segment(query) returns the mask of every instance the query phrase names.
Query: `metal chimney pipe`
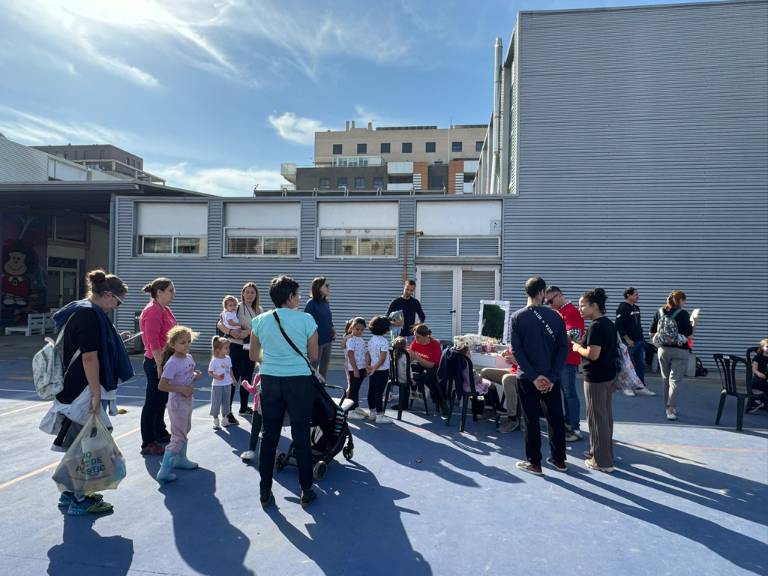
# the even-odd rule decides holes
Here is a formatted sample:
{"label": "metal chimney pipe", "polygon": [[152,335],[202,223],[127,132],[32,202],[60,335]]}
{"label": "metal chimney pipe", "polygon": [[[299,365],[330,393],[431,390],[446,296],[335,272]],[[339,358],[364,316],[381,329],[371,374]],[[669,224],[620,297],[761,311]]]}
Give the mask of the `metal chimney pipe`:
{"label": "metal chimney pipe", "polygon": [[502,80],[501,72],[502,52],[502,40],[498,36],[495,41],[494,52],[494,77],[492,131],[490,141],[492,148],[491,176],[489,186],[491,193],[495,193],[500,192],[498,182],[499,178],[500,160],[500,149],[501,145],[500,141],[501,131],[501,102]]}

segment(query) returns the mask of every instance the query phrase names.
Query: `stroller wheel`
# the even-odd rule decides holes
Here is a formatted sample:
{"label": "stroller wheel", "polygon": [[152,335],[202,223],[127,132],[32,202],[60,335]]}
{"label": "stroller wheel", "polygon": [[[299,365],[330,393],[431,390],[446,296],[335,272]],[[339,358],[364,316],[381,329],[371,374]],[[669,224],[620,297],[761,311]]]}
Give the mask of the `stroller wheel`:
{"label": "stroller wheel", "polygon": [[321,460],[314,465],[313,470],[313,476],[315,480],[321,480],[325,475],[327,471],[328,466],[326,462]]}
{"label": "stroller wheel", "polygon": [[344,457],[347,461],[351,461],[353,457],[354,453],[354,449],[352,445],[348,445],[343,448],[342,453]]}
{"label": "stroller wheel", "polygon": [[286,454],[282,453],[279,453],[276,459],[275,466],[277,470],[282,470],[286,467],[287,463],[287,458]]}

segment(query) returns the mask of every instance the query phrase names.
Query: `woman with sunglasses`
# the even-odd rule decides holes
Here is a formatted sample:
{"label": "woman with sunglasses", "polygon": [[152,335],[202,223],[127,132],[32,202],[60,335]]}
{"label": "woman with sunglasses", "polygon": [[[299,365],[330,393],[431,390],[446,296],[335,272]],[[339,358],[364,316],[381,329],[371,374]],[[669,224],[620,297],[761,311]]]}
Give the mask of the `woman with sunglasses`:
{"label": "woman with sunglasses", "polygon": [[168,278],[159,277],[144,286],[143,291],[151,296],[150,302],[142,310],[139,321],[145,352],[143,365],[147,380],[145,400],[141,415],[142,455],[163,455],[165,446],[170,440],[170,434],[167,429],[164,418],[169,393],[158,390],[159,382],[162,371],[162,357],[168,331],[177,324],[175,317],[170,307],[175,295],[174,283]]}

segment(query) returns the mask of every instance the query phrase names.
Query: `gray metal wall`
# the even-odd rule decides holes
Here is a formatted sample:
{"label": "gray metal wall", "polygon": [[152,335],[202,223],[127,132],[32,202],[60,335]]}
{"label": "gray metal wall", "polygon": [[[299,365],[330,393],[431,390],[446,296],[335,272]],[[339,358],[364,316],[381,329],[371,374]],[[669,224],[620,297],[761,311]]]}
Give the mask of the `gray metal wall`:
{"label": "gray metal wall", "polygon": [[527,277],[536,273],[557,284],[574,300],[587,288],[603,285],[610,293],[609,307],[612,316],[625,286],[639,287],[645,327],[672,288],[686,291],[689,308],[702,307],[702,316],[696,339],[696,351],[708,363],[715,352],[744,354],[744,349],[768,334],[768,4],[763,1],[544,13],[520,13],[517,23],[518,154],[517,196],[504,203],[504,294],[518,305],[523,303],[522,286]]}

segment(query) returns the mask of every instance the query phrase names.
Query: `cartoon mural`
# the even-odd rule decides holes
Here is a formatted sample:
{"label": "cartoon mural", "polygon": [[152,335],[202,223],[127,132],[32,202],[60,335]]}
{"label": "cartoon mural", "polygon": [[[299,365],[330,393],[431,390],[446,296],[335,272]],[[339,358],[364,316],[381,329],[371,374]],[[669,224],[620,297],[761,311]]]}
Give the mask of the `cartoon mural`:
{"label": "cartoon mural", "polygon": [[4,324],[15,324],[24,322],[28,312],[45,311],[46,301],[46,277],[44,266],[47,249],[47,231],[48,217],[16,214],[4,214],[2,221],[2,270],[0,270],[0,318]]}

